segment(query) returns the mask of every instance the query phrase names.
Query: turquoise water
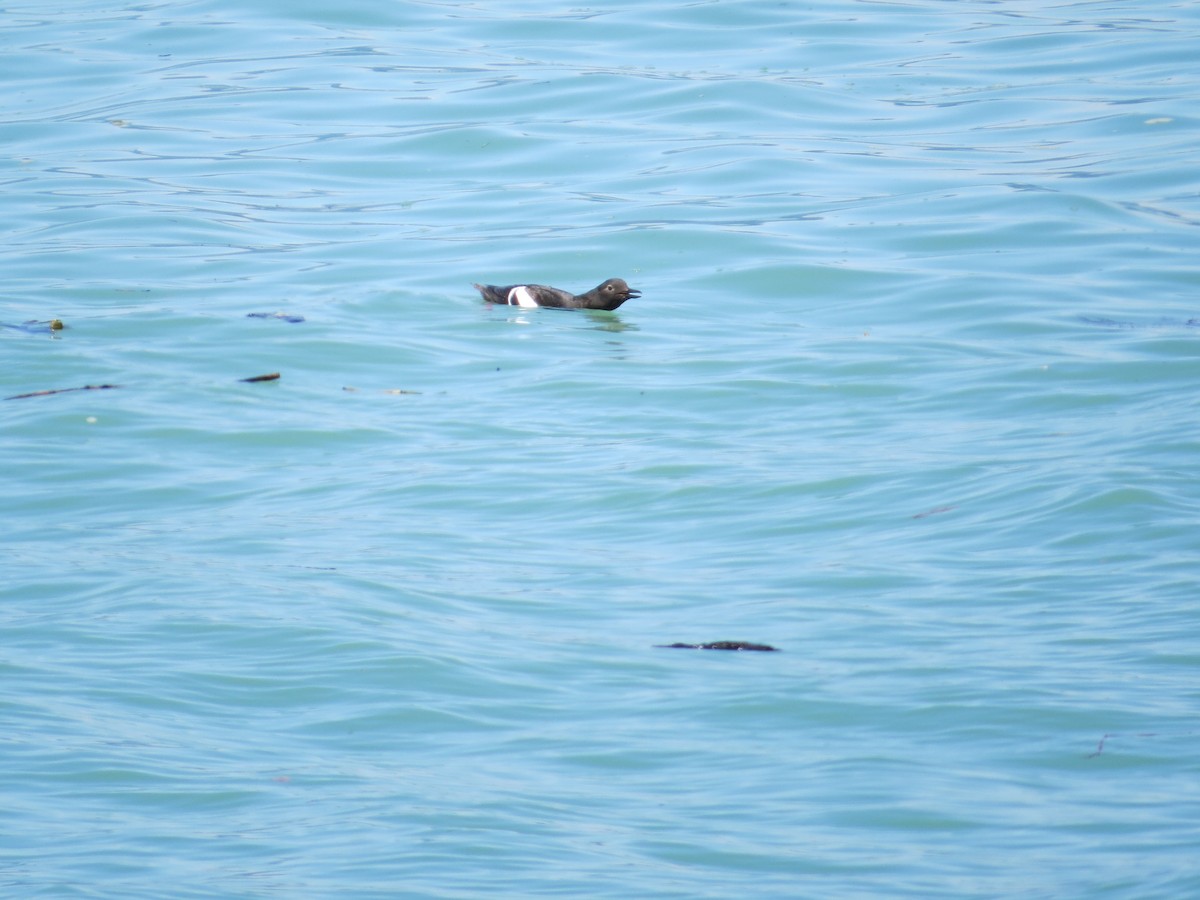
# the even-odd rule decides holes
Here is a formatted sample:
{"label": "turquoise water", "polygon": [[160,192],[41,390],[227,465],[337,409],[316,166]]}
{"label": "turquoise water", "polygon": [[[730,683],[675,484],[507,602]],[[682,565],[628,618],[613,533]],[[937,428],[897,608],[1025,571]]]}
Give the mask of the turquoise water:
{"label": "turquoise water", "polygon": [[[710,2],[548,7],[544,3],[76,3],[3,9],[1,321],[0,411],[5,577],[0,592],[0,888],[11,897],[1180,897],[1200,895],[1198,487],[1200,13],[1189,3]],[[488,308],[469,285],[530,280],[583,290],[616,275],[644,292],[615,313]],[[768,642],[781,653],[668,650],[653,645],[721,640]]]}

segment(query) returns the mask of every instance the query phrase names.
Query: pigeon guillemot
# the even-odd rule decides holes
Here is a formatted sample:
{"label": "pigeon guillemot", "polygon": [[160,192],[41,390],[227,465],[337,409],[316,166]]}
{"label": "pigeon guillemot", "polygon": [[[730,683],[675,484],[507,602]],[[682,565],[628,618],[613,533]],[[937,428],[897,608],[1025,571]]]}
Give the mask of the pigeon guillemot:
{"label": "pigeon guillemot", "polygon": [[532,284],[501,286],[473,284],[485,300],[492,303],[517,306],[526,308],[543,307],[602,310],[615,310],[628,300],[640,296],[640,290],[630,288],[624,280],[619,278],[610,278],[595,288],[580,295],[575,295],[563,290],[547,286]]}

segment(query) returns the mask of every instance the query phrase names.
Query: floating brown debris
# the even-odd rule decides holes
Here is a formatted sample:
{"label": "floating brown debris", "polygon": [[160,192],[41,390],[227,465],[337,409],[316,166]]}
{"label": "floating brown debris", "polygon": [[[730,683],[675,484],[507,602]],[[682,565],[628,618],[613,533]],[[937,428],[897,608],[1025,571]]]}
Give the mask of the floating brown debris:
{"label": "floating brown debris", "polygon": [[239,379],[239,381],[249,383],[275,381],[281,378],[280,373],[276,372],[277,373],[272,373],[255,376]]}
{"label": "floating brown debris", "polygon": [[709,643],[697,644],[690,644],[678,642],[666,645],[654,645],[661,648],[739,651],[753,651],[778,652],[778,648],[769,645],[738,641],[718,641]]}
{"label": "floating brown debris", "polygon": [[22,331],[31,334],[45,334],[63,330],[65,326],[62,320],[56,318],[44,321],[34,320],[29,320],[19,324],[12,324],[0,322],[0,327]]}
{"label": "floating brown debris", "polygon": [[120,388],[122,385],[108,384],[102,384],[100,385],[86,385],[81,387],[77,387],[62,389],[50,389],[14,395],[4,398],[6,400],[19,399],[51,395],[77,391],[98,390],[103,390]]}

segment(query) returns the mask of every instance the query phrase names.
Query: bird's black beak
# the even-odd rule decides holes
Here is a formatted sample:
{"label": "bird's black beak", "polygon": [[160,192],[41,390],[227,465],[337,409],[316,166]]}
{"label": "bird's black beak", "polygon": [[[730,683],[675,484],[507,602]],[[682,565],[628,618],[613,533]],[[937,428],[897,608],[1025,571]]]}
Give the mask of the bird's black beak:
{"label": "bird's black beak", "polygon": [[641,296],[641,291],[633,288],[629,288],[627,292],[627,299],[637,298]]}

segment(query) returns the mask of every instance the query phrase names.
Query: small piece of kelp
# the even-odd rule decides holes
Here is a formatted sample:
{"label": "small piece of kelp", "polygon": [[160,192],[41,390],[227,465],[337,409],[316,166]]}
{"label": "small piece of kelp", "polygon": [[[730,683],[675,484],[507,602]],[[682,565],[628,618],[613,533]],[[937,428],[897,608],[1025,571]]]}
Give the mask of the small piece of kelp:
{"label": "small piece of kelp", "polygon": [[23,331],[32,334],[45,334],[63,330],[65,326],[61,319],[52,319],[47,321],[29,320],[18,325],[4,323],[0,323],[0,327]]}
{"label": "small piece of kelp", "polygon": [[661,648],[742,651],[759,651],[778,652],[778,648],[769,645],[738,641],[718,641],[709,643],[697,644],[690,644],[678,642],[666,645],[654,645]]}
{"label": "small piece of kelp", "polygon": [[278,319],[290,323],[303,323],[306,319],[300,315],[289,314],[281,312],[268,313],[264,312],[253,312],[246,315],[247,317],[268,319],[269,318]]}
{"label": "small piece of kelp", "polygon": [[61,389],[54,389],[44,390],[9,396],[5,400],[19,399],[51,395],[78,391],[99,390],[103,390],[120,388],[120,385],[110,384],[103,384],[99,385],[87,385],[80,387]]}
{"label": "small piece of kelp", "polygon": [[248,383],[263,382],[278,380],[282,376],[277,371],[276,373],[272,373],[255,376],[239,379],[239,381]]}

